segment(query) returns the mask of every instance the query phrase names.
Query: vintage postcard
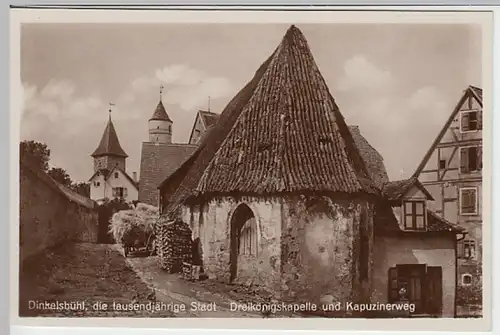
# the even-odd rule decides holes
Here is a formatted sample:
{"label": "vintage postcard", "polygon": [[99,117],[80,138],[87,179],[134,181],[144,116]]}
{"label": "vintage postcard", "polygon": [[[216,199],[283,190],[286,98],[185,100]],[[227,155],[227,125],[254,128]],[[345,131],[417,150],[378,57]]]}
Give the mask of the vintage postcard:
{"label": "vintage postcard", "polygon": [[15,206],[12,210],[12,317],[15,324],[31,325],[144,327],[417,330],[486,330],[490,328],[491,242],[491,201],[492,13],[484,12],[227,11],[133,10],[12,10],[12,192]]}

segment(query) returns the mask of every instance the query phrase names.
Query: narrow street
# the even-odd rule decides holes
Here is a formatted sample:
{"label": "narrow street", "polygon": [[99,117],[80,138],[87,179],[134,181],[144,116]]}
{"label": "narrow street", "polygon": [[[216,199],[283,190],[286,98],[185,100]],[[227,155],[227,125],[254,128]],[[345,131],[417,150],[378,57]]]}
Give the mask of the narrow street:
{"label": "narrow street", "polygon": [[[210,291],[198,283],[186,281],[181,278],[179,274],[168,274],[157,267],[156,262],[156,257],[130,257],[125,259],[129,266],[148,287],[155,290],[157,300],[169,304],[185,304],[187,310],[176,313],[175,317],[220,317],[224,318],[231,317],[262,317],[261,313],[249,313],[230,311],[230,302],[236,302],[226,295]],[[109,246],[118,253],[123,255],[121,246],[116,245]],[[210,304],[215,304],[217,310],[210,310],[202,311],[203,308],[207,309],[211,308]],[[196,306],[199,310],[192,310],[190,306]]]}
{"label": "narrow street", "polygon": [[[207,317],[211,318],[244,317],[264,318],[262,313],[231,310],[231,302],[257,302],[255,292],[236,286],[220,284],[209,280],[201,282],[190,282],[181,278],[179,274],[169,274],[159,269],[156,264],[156,257],[124,257],[120,246],[114,245],[81,243],[65,245],[36,257],[25,264],[24,268],[20,273],[20,316],[44,316],[117,317]],[[78,303],[85,303],[85,308],[76,310],[64,308],[58,310],[34,307],[34,302],[43,303]],[[158,310],[124,310],[116,305],[124,306],[131,303],[145,304],[153,302],[164,307]],[[280,315],[286,317],[291,315]]]}

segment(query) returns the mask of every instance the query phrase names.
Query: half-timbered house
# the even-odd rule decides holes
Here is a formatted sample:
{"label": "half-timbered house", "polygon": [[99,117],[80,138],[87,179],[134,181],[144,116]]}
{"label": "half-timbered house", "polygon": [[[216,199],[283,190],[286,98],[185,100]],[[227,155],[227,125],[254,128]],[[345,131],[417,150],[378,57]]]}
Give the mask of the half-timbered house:
{"label": "half-timbered house", "polygon": [[446,220],[458,224],[467,230],[467,236],[458,243],[457,253],[459,270],[457,279],[460,286],[470,286],[481,282],[481,269],[480,265],[482,245],[482,227],[483,223],[482,210],[482,143],[482,118],[483,94],[481,88],[469,86],[463,93],[455,108],[427,152],[414,174],[432,195],[435,200],[432,204],[433,210]]}

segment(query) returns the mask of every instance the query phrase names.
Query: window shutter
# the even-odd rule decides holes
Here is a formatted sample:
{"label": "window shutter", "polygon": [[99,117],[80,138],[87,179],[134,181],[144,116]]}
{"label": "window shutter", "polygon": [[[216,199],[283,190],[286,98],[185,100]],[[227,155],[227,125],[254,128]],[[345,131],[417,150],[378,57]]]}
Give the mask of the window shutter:
{"label": "window shutter", "polygon": [[482,165],[483,167],[482,160],[482,146],[479,146],[476,151],[477,155],[477,162],[478,170],[482,170]]}
{"label": "window shutter", "polygon": [[117,196],[117,188],[112,188],[112,196],[115,197]]}
{"label": "window shutter", "polygon": [[127,188],[123,188],[123,197],[126,198],[127,198],[128,194],[128,192]]}
{"label": "window shutter", "polygon": [[482,130],[482,122],[483,124],[482,116],[482,112],[480,109],[477,113],[477,125],[478,123],[477,128],[478,130]]}
{"label": "window shutter", "polygon": [[464,248],[464,241],[462,240],[457,243],[457,256],[458,258],[462,258],[465,257]]}
{"label": "window shutter", "polygon": [[388,298],[389,302],[393,302],[398,301],[399,297],[398,288],[398,283],[397,268],[393,267],[389,269],[388,276]]}
{"label": "window shutter", "polygon": [[476,200],[477,192],[474,190],[470,190],[469,193],[469,200],[470,212],[475,212],[476,210],[476,204],[477,198]]}
{"label": "window shutter", "polygon": [[462,200],[461,198],[462,204],[461,203],[462,212],[465,213],[469,213],[470,211],[470,205],[471,203],[470,194],[469,190],[462,190]]}
{"label": "window shutter", "polygon": [[432,314],[436,315],[440,315],[442,311],[442,267],[429,266],[427,269],[427,310]]}
{"label": "window shutter", "polygon": [[468,131],[469,129],[469,113],[465,112],[461,113],[461,130],[464,131]]}
{"label": "window shutter", "polygon": [[469,172],[468,161],[469,163],[468,154],[468,148],[461,148],[460,151],[460,171],[463,173],[467,173]]}
{"label": "window shutter", "polygon": [[471,240],[469,240],[468,239],[467,244],[469,251],[467,256],[471,259],[475,259],[475,241]]}

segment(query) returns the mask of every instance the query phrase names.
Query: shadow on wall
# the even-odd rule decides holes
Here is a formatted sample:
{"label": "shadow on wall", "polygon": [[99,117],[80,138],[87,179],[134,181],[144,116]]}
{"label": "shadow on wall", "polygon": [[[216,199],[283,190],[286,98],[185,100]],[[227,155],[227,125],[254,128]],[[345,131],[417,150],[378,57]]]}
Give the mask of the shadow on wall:
{"label": "shadow on wall", "polygon": [[80,203],[68,197],[59,184],[42,171],[21,161],[20,170],[20,238],[19,242],[20,252],[20,263],[29,257],[37,254],[47,249],[69,241],[92,242],[97,242],[97,213],[94,208],[94,203],[88,201]]}

